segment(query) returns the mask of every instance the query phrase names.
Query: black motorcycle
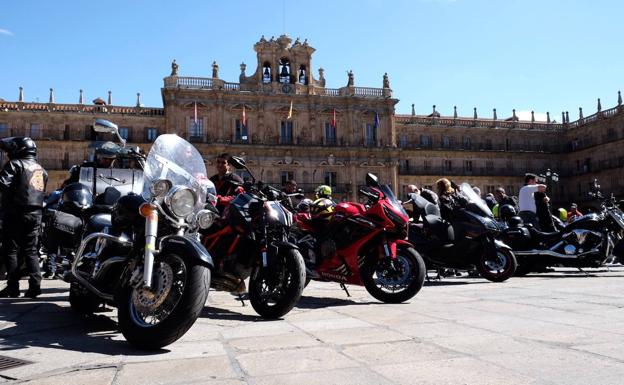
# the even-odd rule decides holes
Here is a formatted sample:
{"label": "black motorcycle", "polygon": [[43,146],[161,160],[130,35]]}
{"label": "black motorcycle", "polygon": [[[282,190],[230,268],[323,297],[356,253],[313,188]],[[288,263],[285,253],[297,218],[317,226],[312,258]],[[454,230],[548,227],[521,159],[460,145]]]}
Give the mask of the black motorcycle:
{"label": "black motorcycle", "polygon": [[422,213],[422,223],[411,223],[408,238],[417,251],[424,259],[428,269],[448,269],[469,270],[476,269],[482,277],[495,282],[502,282],[513,276],[517,264],[514,254],[509,246],[496,239],[502,228],[493,218],[491,211],[472,189],[468,184],[464,183],[460,186],[460,193],[469,201],[465,207],[454,209],[452,222],[448,222],[441,217],[439,207],[414,193],[407,203],[414,205],[414,212]]}
{"label": "black motorcycle", "polygon": [[211,225],[214,218],[212,213],[203,209],[208,194],[215,194],[214,186],[206,177],[206,170],[202,157],[192,145],[176,135],[161,135],[154,143],[147,159],[144,172],[144,190],[141,195],[129,194],[120,198],[113,206],[110,225],[103,231],[90,233],[82,240],[71,268],[70,305],[76,312],[87,314],[96,311],[101,302],[117,307],[119,328],[127,341],[139,348],[155,349],[168,345],[180,338],[196,321],[207,299],[213,258],[198,241],[197,229]]}
{"label": "black motorcycle", "polygon": [[[253,181],[244,184],[241,191],[227,206],[218,221],[210,228],[203,231],[202,242],[213,256],[215,263],[213,275],[212,287],[218,290],[230,291],[235,294],[244,292],[244,280],[249,278],[249,299],[255,311],[264,318],[271,319],[278,318],[289,312],[298,301],[303,291],[305,280],[305,265],[297,246],[288,241],[289,230],[293,223],[292,213],[280,202],[288,199],[288,195],[270,186],[257,182],[241,158],[233,157],[229,161],[235,168],[247,170]],[[209,206],[216,213],[216,208]]]}
{"label": "black motorcycle", "polygon": [[591,195],[599,204],[600,210],[596,213],[588,213],[565,225],[555,232],[541,232],[529,224],[524,224],[519,217],[512,217],[508,222],[508,227],[501,232],[500,239],[512,247],[519,263],[516,275],[525,275],[531,272],[542,271],[546,268],[555,266],[580,268],[589,267],[599,267],[604,265],[609,259],[624,262],[624,216],[613,197],[605,198],[600,191],[600,187],[595,180]]}

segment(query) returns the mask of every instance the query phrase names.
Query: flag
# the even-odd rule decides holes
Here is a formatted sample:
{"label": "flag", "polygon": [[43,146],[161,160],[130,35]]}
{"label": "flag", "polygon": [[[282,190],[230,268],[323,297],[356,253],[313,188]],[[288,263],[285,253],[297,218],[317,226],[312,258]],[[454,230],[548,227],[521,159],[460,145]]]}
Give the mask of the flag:
{"label": "flag", "polygon": [[245,126],[246,126],[246,114],[245,107],[243,104],[242,117],[242,125]]}
{"label": "flag", "polygon": [[293,103],[291,99],[290,106],[288,114],[287,119],[291,119],[292,117],[293,107]]}
{"label": "flag", "polygon": [[374,124],[373,126],[374,128],[378,128],[379,126],[379,117],[377,112],[375,112],[374,120]]}
{"label": "flag", "polygon": [[334,128],[336,128],[336,111],[334,107],[333,112],[333,117],[331,122],[331,126]]}
{"label": "flag", "polygon": [[197,102],[194,102],[194,123],[196,127],[198,123],[197,110]]}

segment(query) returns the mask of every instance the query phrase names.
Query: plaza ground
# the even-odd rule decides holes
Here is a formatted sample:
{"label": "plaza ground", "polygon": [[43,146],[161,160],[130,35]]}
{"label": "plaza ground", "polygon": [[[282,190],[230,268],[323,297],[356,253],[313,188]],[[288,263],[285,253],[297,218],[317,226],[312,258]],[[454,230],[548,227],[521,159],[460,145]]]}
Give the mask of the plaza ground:
{"label": "plaza ground", "polygon": [[498,284],[479,279],[461,277],[428,283],[409,303],[395,305],[381,304],[368,295],[362,287],[349,286],[350,298],[336,284],[311,282],[298,306],[281,321],[262,321],[249,305],[244,307],[228,293],[212,292],[200,318],[182,339],[158,352],[144,352],[131,349],[116,328],[116,310],[101,313],[89,320],[78,318],[67,305],[67,283],[47,280],[43,282],[43,295],[36,299],[0,299],[0,357],[25,360],[31,363],[3,370],[0,365],[0,383],[24,382],[42,384],[361,384],[621,384],[624,371],[624,266],[607,269],[588,269],[588,276],[572,269],[558,269],[553,273],[532,275]]}

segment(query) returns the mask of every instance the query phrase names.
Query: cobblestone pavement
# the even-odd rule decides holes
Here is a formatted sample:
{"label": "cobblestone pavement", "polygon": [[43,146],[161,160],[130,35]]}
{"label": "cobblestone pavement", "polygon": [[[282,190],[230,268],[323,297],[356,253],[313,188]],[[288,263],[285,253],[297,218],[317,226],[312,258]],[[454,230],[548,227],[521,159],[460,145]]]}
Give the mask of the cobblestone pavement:
{"label": "cobblestone pavement", "polygon": [[24,382],[42,384],[402,384],[622,384],[624,375],[624,267],[588,271],[589,276],[569,269],[560,269],[556,272],[512,279],[502,284],[491,283],[481,279],[452,278],[430,283],[409,303],[396,305],[379,304],[360,287],[349,286],[350,298],[336,284],[312,282],[298,306],[280,321],[263,321],[256,316],[250,305],[244,307],[226,292],[212,292],[201,316],[192,328],[181,340],[158,352],[142,352],[131,349],[116,329],[115,310],[102,313],[88,321],[73,314],[67,303],[67,284],[59,281],[44,281],[43,294],[39,299],[0,299],[0,356],[27,360],[33,363],[0,371],[0,382]]}

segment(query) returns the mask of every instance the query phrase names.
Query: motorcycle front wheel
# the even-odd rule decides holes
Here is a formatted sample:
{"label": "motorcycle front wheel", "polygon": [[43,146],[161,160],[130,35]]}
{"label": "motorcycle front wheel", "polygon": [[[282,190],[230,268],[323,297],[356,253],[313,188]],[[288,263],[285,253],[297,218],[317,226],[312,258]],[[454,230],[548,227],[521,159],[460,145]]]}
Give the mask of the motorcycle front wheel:
{"label": "motorcycle front wheel", "polygon": [[210,269],[192,262],[186,261],[176,254],[165,254],[157,257],[154,263],[151,288],[124,287],[119,297],[118,311],[119,327],[127,342],[140,349],[158,349],[174,342],[184,335],[200,315],[206,301],[210,284]]}
{"label": "motorcycle front wheel", "polygon": [[513,276],[517,267],[517,261],[512,251],[507,249],[497,248],[495,254],[491,253],[483,252],[476,264],[477,270],[483,278],[493,282],[502,282]]}
{"label": "motorcycle front wheel", "polygon": [[410,299],[416,295],[420,290],[424,283],[426,271],[425,264],[421,256],[412,247],[407,248],[399,248],[397,251],[396,260],[393,261],[389,258],[377,259],[379,258],[367,258],[361,269],[361,278],[367,291],[376,299],[386,303],[401,303]]}
{"label": "motorcycle front wheel", "polygon": [[269,264],[266,268],[261,266],[257,267],[250,277],[249,286],[249,299],[252,306],[257,313],[262,317],[266,319],[275,319],[281,317],[289,312],[296,304],[300,299],[305,283],[306,275],[305,264],[299,251],[294,249],[281,249],[273,263]]}

